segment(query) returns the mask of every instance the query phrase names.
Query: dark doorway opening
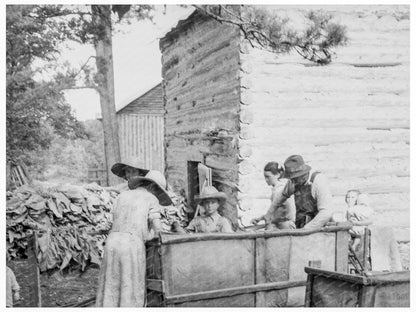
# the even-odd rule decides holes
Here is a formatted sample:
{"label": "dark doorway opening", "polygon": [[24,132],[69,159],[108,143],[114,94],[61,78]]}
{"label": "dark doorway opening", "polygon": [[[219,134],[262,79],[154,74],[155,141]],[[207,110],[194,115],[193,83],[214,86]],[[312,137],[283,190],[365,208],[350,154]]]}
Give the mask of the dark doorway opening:
{"label": "dark doorway opening", "polygon": [[188,199],[189,207],[193,209],[192,210],[191,215],[188,217],[193,218],[196,210],[195,195],[199,195],[199,183],[198,168],[198,164],[201,162],[195,161],[188,161],[187,166],[188,188]]}

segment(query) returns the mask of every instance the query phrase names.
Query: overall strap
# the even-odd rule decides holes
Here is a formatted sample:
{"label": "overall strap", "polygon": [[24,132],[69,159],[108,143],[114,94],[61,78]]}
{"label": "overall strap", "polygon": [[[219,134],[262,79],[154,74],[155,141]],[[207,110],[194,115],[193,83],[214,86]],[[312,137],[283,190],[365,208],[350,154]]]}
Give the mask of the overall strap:
{"label": "overall strap", "polygon": [[317,171],[315,172],[313,172],[311,176],[310,182],[313,183],[316,176],[322,172]]}

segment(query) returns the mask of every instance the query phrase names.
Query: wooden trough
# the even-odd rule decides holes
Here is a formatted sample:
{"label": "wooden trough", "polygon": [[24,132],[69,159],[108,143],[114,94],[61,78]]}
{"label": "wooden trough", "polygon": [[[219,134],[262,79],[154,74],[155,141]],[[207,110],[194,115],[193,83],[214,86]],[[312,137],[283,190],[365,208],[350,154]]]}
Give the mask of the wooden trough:
{"label": "wooden trough", "polygon": [[319,263],[320,268],[347,273],[349,227],[329,227],[322,230],[290,230],[271,232],[194,234],[182,235],[163,234],[157,239],[147,243],[147,306],[192,307],[269,307],[304,306],[307,275],[303,268],[310,263]]}
{"label": "wooden trough", "polygon": [[353,275],[306,267],[305,271],[308,275],[307,287],[305,299],[305,307],[410,307],[410,271],[388,272],[367,272],[372,275],[365,276]]}

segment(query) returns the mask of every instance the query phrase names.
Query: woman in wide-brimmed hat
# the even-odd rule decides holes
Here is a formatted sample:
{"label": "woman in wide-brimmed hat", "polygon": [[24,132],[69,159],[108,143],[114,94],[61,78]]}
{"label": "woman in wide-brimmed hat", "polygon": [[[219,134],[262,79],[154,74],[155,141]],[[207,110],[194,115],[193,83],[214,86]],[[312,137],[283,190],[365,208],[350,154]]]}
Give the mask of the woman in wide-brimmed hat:
{"label": "woman in wide-brimmed hat", "polygon": [[112,173],[126,180],[128,180],[132,177],[137,176],[145,176],[149,171],[149,169],[147,169],[146,170],[144,161],[140,158],[136,156],[132,156],[127,158],[121,162],[117,163],[114,164],[111,169]]}
{"label": "woman in wide-brimmed hat", "polygon": [[[188,218],[188,208],[186,204],[186,200],[183,195],[175,193],[171,187],[168,184],[166,188],[169,196],[173,200],[173,205],[164,209],[161,213],[161,221],[162,231],[167,232],[174,232],[180,228],[178,227],[183,227],[187,225],[189,221]],[[131,156],[119,163],[114,164],[111,169],[114,174],[128,181],[135,177],[145,176],[150,170],[145,168],[145,162],[140,158],[136,156]],[[127,181],[110,188],[118,192],[122,192],[129,189]]]}
{"label": "woman in wide-brimmed hat", "polygon": [[206,186],[203,190],[201,194],[195,196],[195,201],[200,204],[203,210],[199,216],[195,216],[194,218],[187,227],[186,230],[190,232],[208,233],[213,232],[222,232],[224,233],[233,232],[231,225],[227,218],[221,216],[218,212],[219,207],[226,201],[226,194],[218,191],[215,187],[211,186]]}
{"label": "woman in wide-brimmed hat", "polygon": [[125,158],[122,162],[116,163],[111,167],[111,172],[117,176],[127,181],[125,181],[110,187],[109,188],[114,190],[118,192],[122,192],[129,189],[126,182],[133,177],[140,176],[145,176],[149,171],[149,169],[145,168],[145,162],[140,158],[136,156],[132,156]]}
{"label": "woman in wide-brimmed hat", "polygon": [[106,241],[103,259],[100,271],[96,302],[96,307],[143,307],[145,302],[145,274],[146,264],[145,243],[150,229],[147,223],[157,233],[160,227],[160,204],[165,206],[173,204],[166,192],[166,180],[161,172],[151,170],[144,177],[138,176],[131,178],[128,183],[130,190],[121,193],[117,199],[113,213],[113,223],[111,231]]}

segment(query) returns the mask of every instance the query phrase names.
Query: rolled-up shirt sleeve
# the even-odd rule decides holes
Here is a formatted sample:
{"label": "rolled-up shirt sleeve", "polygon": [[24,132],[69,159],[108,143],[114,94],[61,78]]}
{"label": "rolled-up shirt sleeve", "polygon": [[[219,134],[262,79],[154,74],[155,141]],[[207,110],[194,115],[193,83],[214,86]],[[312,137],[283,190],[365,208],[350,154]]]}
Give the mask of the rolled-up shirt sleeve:
{"label": "rolled-up shirt sleeve", "polygon": [[315,229],[323,227],[330,220],[333,213],[332,195],[330,190],[329,183],[326,177],[322,174],[318,174],[315,178],[311,188],[312,195],[317,202],[318,213],[310,222],[305,225],[304,229]]}
{"label": "rolled-up shirt sleeve", "polygon": [[230,222],[224,217],[220,219],[220,232],[227,233],[233,233],[232,227]]}
{"label": "rolled-up shirt sleeve", "polygon": [[195,218],[191,220],[191,221],[186,228],[187,231],[195,232],[197,227],[197,222],[198,224],[197,220],[198,220],[196,216]]}
{"label": "rolled-up shirt sleeve", "polygon": [[148,218],[150,221],[156,219],[160,219],[161,217],[161,212],[163,208],[159,203],[157,199],[156,198],[152,198],[150,201],[149,205]]}
{"label": "rolled-up shirt sleeve", "polygon": [[289,198],[294,194],[294,189],[293,184],[289,180],[284,187],[283,191],[281,192],[274,192],[272,198],[272,202],[270,207],[267,213],[272,212],[273,212],[275,208],[280,206]]}
{"label": "rolled-up shirt sleeve", "polygon": [[271,200],[271,204],[268,210],[265,215],[265,219],[266,223],[271,223],[276,215],[277,209],[280,209],[280,213],[277,214],[284,219],[279,221],[293,220],[294,222],[295,218],[296,210],[293,198],[293,189],[290,184],[292,183],[289,180],[284,187],[283,185],[283,189],[277,190],[273,190]]}

